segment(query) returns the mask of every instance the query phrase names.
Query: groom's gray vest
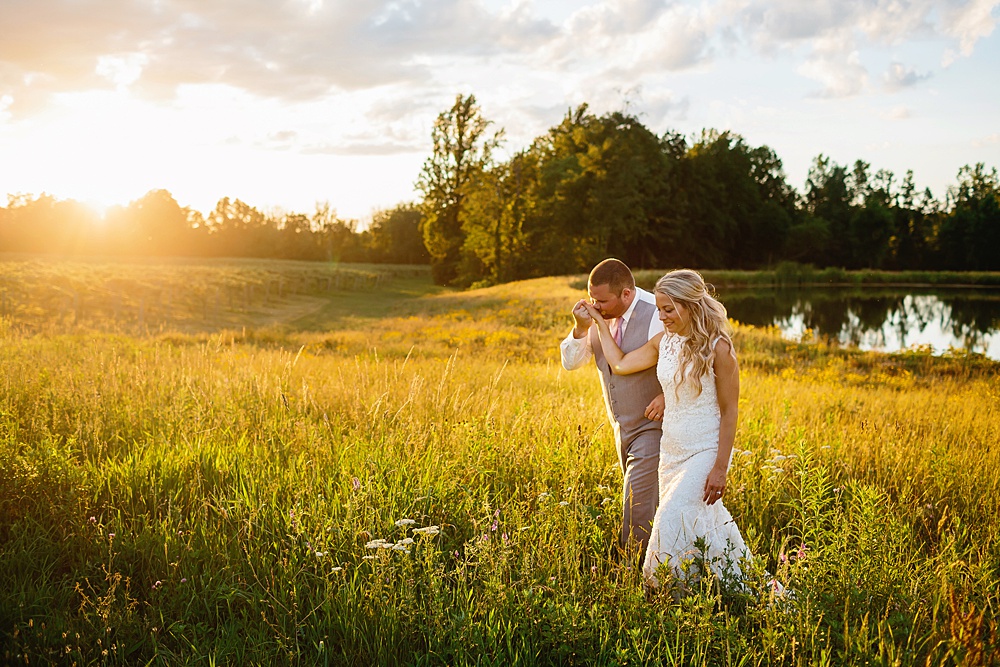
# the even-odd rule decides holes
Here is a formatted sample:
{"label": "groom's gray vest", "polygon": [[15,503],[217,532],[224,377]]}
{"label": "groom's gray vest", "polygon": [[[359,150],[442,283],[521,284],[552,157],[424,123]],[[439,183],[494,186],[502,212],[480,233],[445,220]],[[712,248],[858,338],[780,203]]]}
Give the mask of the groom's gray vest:
{"label": "groom's gray vest", "polygon": [[[629,443],[637,434],[650,430],[660,431],[660,422],[648,420],[643,413],[651,400],[663,392],[656,375],[656,367],[628,375],[614,375],[603,353],[596,327],[592,327],[589,333],[595,360],[601,376],[601,383],[607,411],[618,443]],[[649,323],[656,313],[655,306],[645,301],[637,301],[632,315],[624,332],[620,347],[625,354],[641,347],[648,341]]]}

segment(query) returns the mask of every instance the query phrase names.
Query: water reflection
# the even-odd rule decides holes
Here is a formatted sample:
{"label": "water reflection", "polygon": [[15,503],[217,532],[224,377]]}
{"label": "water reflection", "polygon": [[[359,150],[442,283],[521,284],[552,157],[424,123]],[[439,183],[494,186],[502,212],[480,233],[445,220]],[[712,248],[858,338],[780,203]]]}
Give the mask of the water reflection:
{"label": "water reflection", "polygon": [[786,337],[797,338],[810,328],[817,336],[835,338],[842,344],[860,348],[893,351],[929,345],[939,354],[951,347],[982,353],[1000,361],[1000,290],[943,289],[925,290],[877,287],[873,288],[823,288],[804,290],[772,290],[728,289],[719,294],[732,318],[749,324],[779,327]]}

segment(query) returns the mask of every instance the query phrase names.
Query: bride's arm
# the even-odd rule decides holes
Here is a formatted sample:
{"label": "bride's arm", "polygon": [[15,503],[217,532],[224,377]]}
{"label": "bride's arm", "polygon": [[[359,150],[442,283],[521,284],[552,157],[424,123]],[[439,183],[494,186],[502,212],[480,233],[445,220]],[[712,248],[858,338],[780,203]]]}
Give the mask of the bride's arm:
{"label": "bride's arm", "polygon": [[707,478],[704,493],[704,501],[710,505],[720,499],[725,492],[727,475],[730,458],[734,443],[738,412],[739,386],[739,374],[738,363],[731,344],[728,340],[722,339],[716,344],[714,361],[715,381],[721,418],[719,434],[719,445],[715,463]]}
{"label": "bride's arm", "polygon": [[641,347],[626,354],[622,352],[612,336],[607,322],[591,304],[585,304],[598,329],[599,337],[604,355],[613,373],[620,375],[632,374],[655,366],[658,360],[659,344],[662,334],[658,334]]}

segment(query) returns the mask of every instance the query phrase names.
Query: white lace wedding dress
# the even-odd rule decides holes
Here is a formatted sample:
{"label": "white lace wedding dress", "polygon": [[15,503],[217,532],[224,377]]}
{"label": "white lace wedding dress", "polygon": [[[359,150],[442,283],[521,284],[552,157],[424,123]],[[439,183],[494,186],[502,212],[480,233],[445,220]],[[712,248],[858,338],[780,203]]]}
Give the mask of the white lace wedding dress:
{"label": "white lace wedding dress", "polygon": [[[663,388],[666,404],[660,450],[659,475],[659,501],[644,562],[644,576],[649,585],[658,587],[657,570],[665,562],[673,575],[683,581],[690,573],[698,577],[698,562],[706,562],[718,576],[741,578],[740,559],[751,557],[746,544],[731,515],[720,500],[710,506],[703,499],[706,479],[715,462],[718,449],[720,414],[713,371],[703,376],[701,394],[689,383],[682,384],[675,395],[675,374],[684,337],[667,332],[661,340],[657,369],[657,375]],[[696,567],[685,572],[685,562],[695,563]]]}

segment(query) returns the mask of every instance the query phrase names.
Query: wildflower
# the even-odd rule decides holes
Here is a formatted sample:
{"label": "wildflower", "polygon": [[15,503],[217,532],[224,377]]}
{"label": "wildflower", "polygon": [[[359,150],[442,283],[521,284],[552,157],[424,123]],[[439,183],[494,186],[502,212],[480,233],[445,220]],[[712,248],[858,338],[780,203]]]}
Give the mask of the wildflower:
{"label": "wildflower", "polygon": [[162,581],[158,580],[153,584],[153,587],[152,587],[154,590],[160,588],[162,585]]}
{"label": "wildflower", "polygon": [[550,497],[550,493],[544,492],[538,495],[537,499],[540,500],[544,500]]}
{"label": "wildflower", "polygon": [[740,452],[740,456],[752,456],[753,452],[749,450],[743,450]]}
{"label": "wildflower", "polygon": [[783,564],[787,563],[788,559],[787,555],[785,553],[781,553],[779,557],[780,562]]}
{"label": "wildflower", "polygon": [[491,532],[496,532],[498,528],[498,521],[494,520],[491,526]]}
{"label": "wildflower", "polygon": [[352,484],[352,490],[356,492],[360,490],[361,486],[361,484],[360,480],[356,477],[352,477],[351,486]]}
{"label": "wildflower", "polygon": [[780,462],[785,460],[790,457],[783,455],[777,455],[772,458],[773,463],[774,462]]}
{"label": "wildflower", "polygon": [[398,527],[403,528],[403,527],[415,524],[416,522],[415,520],[407,518],[403,518],[396,521],[395,524]]}
{"label": "wildflower", "polygon": [[91,516],[88,520],[91,524],[96,524],[96,520],[97,521],[95,516]]}
{"label": "wildflower", "polygon": [[504,532],[501,537],[504,544],[506,544],[508,541],[508,536],[506,532]]}
{"label": "wildflower", "polygon": [[808,549],[803,543],[799,548],[797,554],[797,558],[800,558],[798,559],[804,558]]}
{"label": "wildflower", "polygon": [[343,570],[343,567],[339,566],[336,566],[332,568],[331,572],[339,572]]}
{"label": "wildflower", "polygon": [[398,544],[406,545],[410,545],[414,543],[413,539],[409,537],[399,540]]}
{"label": "wildflower", "polygon": [[182,578],[180,581],[180,583],[187,583],[187,578]]}
{"label": "wildflower", "polygon": [[115,538],[116,534],[114,533],[109,533],[108,536],[109,540],[113,540]]}
{"label": "wildflower", "polygon": [[322,558],[326,556],[327,552],[317,550],[316,552],[315,550],[315,556],[318,558]]}
{"label": "wildflower", "polygon": [[370,549],[377,549],[388,542],[383,538],[379,538],[370,541],[365,544],[365,548]]}
{"label": "wildflower", "polygon": [[372,555],[366,555],[362,557],[362,560],[372,560],[376,559],[376,556]]}
{"label": "wildflower", "polygon": [[440,529],[438,525],[426,526],[428,527],[414,529],[412,532],[415,534],[428,535],[436,535],[440,533]]}
{"label": "wildflower", "polygon": [[410,551],[407,547],[406,545],[400,544],[396,544],[391,547],[393,551],[402,551],[408,554]]}
{"label": "wildflower", "polygon": [[564,500],[559,502],[559,505],[564,507],[569,505],[569,502]]}

